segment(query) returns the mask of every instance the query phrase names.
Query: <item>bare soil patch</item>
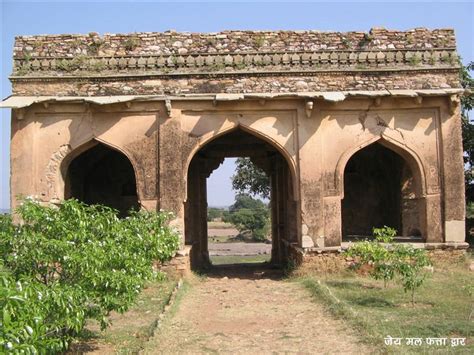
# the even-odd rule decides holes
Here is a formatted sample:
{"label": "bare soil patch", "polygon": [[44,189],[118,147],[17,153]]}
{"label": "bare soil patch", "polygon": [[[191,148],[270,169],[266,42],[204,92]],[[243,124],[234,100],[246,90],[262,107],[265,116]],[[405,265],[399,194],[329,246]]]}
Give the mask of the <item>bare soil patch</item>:
{"label": "bare soil patch", "polygon": [[237,236],[239,233],[239,231],[233,227],[231,228],[208,228],[208,235],[210,238],[215,237],[219,237],[223,236],[232,237]]}
{"label": "bare soil patch", "polygon": [[210,256],[215,256],[238,255],[271,255],[271,244],[259,243],[247,243],[237,242],[235,243],[209,243],[208,247]]}
{"label": "bare soil patch", "polygon": [[247,265],[240,267],[215,267],[208,276],[194,283],[179,305],[173,317],[166,319],[163,325],[147,345],[145,353],[152,354],[238,353],[254,354],[287,353],[330,354],[339,353],[350,354],[371,353],[371,349],[361,343],[352,330],[341,321],[333,318],[324,310],[322,305],[313,302],[309,293],[299,283],[282,280],[282,272],[253,265]]}

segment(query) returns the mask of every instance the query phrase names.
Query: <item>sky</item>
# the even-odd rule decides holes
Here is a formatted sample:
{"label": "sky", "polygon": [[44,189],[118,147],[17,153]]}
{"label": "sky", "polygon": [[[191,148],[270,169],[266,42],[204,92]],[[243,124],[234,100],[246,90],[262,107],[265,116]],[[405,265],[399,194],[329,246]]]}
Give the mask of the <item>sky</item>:
{"label": "sky", "polygon": [[[430,1],[366,2],[355,1],[347,2],[282,2],[278,1],[250,2],[198,2],[118,1],[85,1],[81,2],[63,1],[20,1],[0,0],[1,38],[0,97],[4,98],[11,94],[11,87],[8,77],[11,73],[14,35],[77,33],[123,33],[149,31],[165,31],[171,29],[179,31],[210,32],[232,29],[269,30],[283,30],[368,31],[372,27],[383,27],[391,29],[406,30],[418,27],[437,28],[455,28],[458,50],[465,63],[474,60],[474,5],[473,1],[455,2]],[[210,176],[208,183],[208,202],[210,206],[226,206],[232,204],[234,196],[229,178],[235,170],[233,160],[228,159]],[[10,109],[0,109],[0,209],[9,208],[9,165]]]}

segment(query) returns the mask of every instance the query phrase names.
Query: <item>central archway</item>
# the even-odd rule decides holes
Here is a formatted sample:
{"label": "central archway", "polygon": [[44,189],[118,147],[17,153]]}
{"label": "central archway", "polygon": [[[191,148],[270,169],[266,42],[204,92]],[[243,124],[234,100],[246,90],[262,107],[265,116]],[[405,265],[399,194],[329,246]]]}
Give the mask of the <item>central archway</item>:
{"label": "central archway", "polygon": [[191,265],[194,269],[210,266],[208,246],[207,223],[207,191],[206,180],[225,158],[240,157],[248,157],[269,176],[271,187],[270,205],[271,209],[271,221],[272,247],[271,260],[272,264],[282,264],[286,262],[289,256],[288,247],[298,241],[296,203],[294,197],[294,183],[290,166],[286,158],[275,144],[251,132],[238,127],[219,136],[208,142],[195,153],[189,165],[187,175],[187,198],[185,206],[185,244],[192,246],[191,259]]}

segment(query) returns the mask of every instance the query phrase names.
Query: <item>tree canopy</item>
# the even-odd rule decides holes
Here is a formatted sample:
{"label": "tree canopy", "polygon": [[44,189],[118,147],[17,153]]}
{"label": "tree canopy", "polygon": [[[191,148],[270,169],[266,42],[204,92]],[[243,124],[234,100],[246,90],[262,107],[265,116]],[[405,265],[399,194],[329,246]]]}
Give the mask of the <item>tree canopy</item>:
{"label": "tree canopy", "polygon": [[[462,121],[463,146],[465,153],[465,163],[467,168],[465,172],[466,198],[468,202],[474,201],[474,175],[472,169],[474,166],[474,126],[469,119],[469,112],[474,108],[474,95],[470,94],[471,95],[464,95],[461,99]],[[469,72],[474,69],[474,62],[470,62],[467,66],[463,66],[460,73],[462,86],[466,89],[474,90],[474,81]]]}
{"label": "tree canopy", "polygon": [[234,204],[229,207],[229,212],[224,215],[224,221],[234,224],[240,233],[246,232],[250,232],[255,240],[260,241],[264,241],[269,232],[270,219],[269,210],[265,203],[260,200],[252,198],[249,194],[239,194],[236,195]]}
{"label": "tree canopy", "polygon": [[236,161],[236,171],[232,178],[232,186],[234,190],[241,194],[246,194],[257,195],[263,198],[270,198],[270,183],[269,178],[266,173],[252,162],[250,158],[238,158]]}

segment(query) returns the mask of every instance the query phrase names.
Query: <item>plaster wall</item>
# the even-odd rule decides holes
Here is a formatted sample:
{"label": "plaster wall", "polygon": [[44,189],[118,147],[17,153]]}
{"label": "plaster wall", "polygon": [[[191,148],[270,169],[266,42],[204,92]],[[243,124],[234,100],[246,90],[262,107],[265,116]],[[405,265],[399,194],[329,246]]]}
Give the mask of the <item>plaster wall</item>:
{"label": "plaster wall", "polygon": [[354,153],[371,143],[379,142],[400,155],[409,165],[416,178],[416,197],[423,201],[418,208],[423,227],[423,236],[428,242],[461,241],[461,223],[464,219],[464,192],[462,174],[462,153],[459,109],[446,97],[425,97],[422,101],[413,98],[349,99],[335,103],[315,99],[313,109],[308,111],[306,103],[303,99],[250,100],[219,102],[200,100],[177,100],[172,102],[171,110],[162,102],[147,102],[124,104],[96,105],[56,103],[48,105],[34,105],[27,109],[19,120],[14,113],[12,120],[11,158],[12,162],[12,206],[16,205],[16,195],[35,195],[44,202],[57,201],[64,197],[64,175],[69,162],[96,140],[126,155],[134,167],[137,183],[139,201],[144,208],[169,210],[175,214],[174,224],[184,234],[184,207],[186,202],[188,167],[195,153],[214,139],[239,128],[270,144],[278,150],[288,163],[293,185],[291,195],[297,207],[296,226],[297,241],[300,246],[309,239],[315,247],[339,246],[341,242],[341,200],[344,196],[343,185],[344,167]]}

